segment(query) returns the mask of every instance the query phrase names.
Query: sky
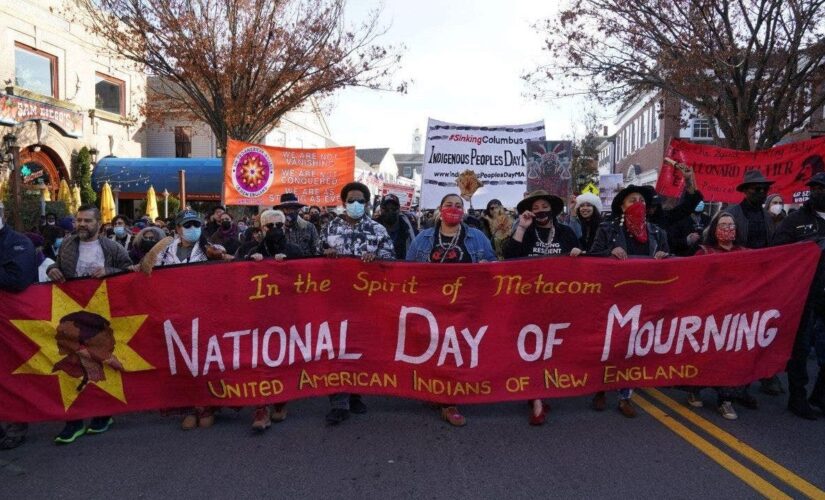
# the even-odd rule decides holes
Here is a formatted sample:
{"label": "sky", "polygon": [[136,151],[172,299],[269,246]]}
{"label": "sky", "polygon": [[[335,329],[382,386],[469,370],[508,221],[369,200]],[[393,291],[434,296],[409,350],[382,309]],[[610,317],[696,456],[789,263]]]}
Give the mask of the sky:
{"label": "sky", "polygon": [[[550,102],[539,102],[527,97],[528,88],[519,77],[548,58],[542,51],[543,38],[531,25],[555,13],[558,2],[537,2],[533,0],[385,0],[381,20],[390,30],[382,37],[383,43],[396,44],[403,43],[407,48],[396,77],[411,81],[407,94],[359,89],[347,89],[340,91],[326,103],[331,109],[326,116],[333,140],[342,145],[353,145],[359,148],[390,147],[395,154],[411,152],[413,131],[418,127],[424,137],[428,117],[445,121],[473,125],[512,125],[545,120],[547,140],[569,138],[573,130],[573,123],[582,121],[585,103],[582,98],[557,99]],[[373,0],[349,0],[346,17],[355,20],[383,4]]]}

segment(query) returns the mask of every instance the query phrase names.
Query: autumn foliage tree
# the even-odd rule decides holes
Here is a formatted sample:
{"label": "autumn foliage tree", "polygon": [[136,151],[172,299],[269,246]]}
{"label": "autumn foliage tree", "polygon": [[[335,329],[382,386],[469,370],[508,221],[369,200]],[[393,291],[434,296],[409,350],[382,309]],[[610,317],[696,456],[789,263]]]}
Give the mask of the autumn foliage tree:
{"label": "autumn foliage tree", "polygon": [[654,90],[680,98],[717,124],[729,147],[743,150],[770,148],[788,134],[803,127],[825,102],[825,9],[823,0],[574,0],[555,17],[544,21],[539,27],[546,35],[546,47],[550,61],[524,76],[538,96],[548,91],[561,94],[583,91],[606,103],[627,102]]}
{"label": "autumn foliage tree", "polygon": [[107,41],[109,50],[145,69],[150,76],[150,90],[144,113],[161,117],[193,117],[208,124],[223,150],[229,138],[247,141],[259,141],[287,111],[297,108],[311,98],[322,98],[341,88],[355,86],[388,90],[404,90],[404,83],[393,87],[392,80],[400,59],[402,47],[382,46],[376,43],[383,32],[379,24],[379,12],[374,12],[363,22],[350,27],[344,20],[344,0],[76,0],[75,20],[84,24],[90,32]]}

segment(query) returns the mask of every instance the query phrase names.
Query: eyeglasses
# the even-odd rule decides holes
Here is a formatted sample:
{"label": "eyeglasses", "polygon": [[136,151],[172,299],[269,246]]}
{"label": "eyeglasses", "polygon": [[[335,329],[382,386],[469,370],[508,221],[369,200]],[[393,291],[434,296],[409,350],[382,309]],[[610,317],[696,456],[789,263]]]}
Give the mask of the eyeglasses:
{"label": "eyeglasses", "polygon": [[718,226],[716,227],[723,229],[734,229],[736,228],[736,224],[732,223],[724,223],[722,224],[718,224]]}
{"label": "eyeglasses", "polygon": [[345,202],[348,204],[353,203],[365,204],[367,200],[363,199],[349,199]]}
{"label": "eyeglasses", "polygon": [[181,226],[187,229],[194,227],[201,227],[201,223],[199,222],[193,221],[189,221],[185,223]]}

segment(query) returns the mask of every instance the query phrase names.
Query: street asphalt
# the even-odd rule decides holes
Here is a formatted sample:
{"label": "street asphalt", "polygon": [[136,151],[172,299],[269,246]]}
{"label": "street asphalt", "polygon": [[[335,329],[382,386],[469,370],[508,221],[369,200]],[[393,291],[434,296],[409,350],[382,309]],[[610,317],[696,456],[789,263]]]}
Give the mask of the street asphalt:
{"label": "street asphalt", "polygon": [[[155,412],[117,416],[113,429],[102,435],[82,437],[72,445],[56,446],[51,440],[62,427],[60,423],[32,424],[26,444],[15,450],[0,452],[0,499],[194,498],[726,498],[753,498],[786,494],[794,499],[825,494],[825,416],[816,421],[799,420],[785,409],[786,398],[757,394],[762,408],[755,411],[738,408],[740,420],[727,422],[716,413],[712,391],[704,391],[705,408],[687,408],[684,393],[674,389],[661,391],[703,424],[689,421],[648,392],[635,395],[667,414],[661,418],[682,424],[710,446],[701,452],[694,437],[692,443],[640,408],[638,419],[626,419],[615,410],[615,394],[609,395],[610,410],[600,414],[590,409],[588,397],[549,401],[552,408],[545,427],[529,427],[527,403],[508,403],[461,407],[469,423],[463,428],[453,428],[439,419],[438,410],[419,401],[366,397],[369,413],[355,416],[337,427],[326,427],[323,417],[329,406],[324,398],[290,403],[288,418],[262,434],[251,433],[251,410],[222,410],[213,428],[181,431],[178,417],[164,417]],[[732,434],[736,450],[718,436]],[[783,473],[762,468],[775,462]]]}

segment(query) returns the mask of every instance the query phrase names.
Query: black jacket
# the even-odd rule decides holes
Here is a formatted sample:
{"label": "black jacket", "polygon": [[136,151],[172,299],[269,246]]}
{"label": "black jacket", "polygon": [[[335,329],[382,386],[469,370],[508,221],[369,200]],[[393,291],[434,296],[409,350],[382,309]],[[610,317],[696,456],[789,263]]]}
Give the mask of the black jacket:
{"label": "black jacket", "polygon": [[[748,221],[741,204],[736,204],[727,206],[724,210],[731,214],[734,219],[737,229],[737,238],[735,242],[738,246],[748,247],[747,243],[748,239]],[[773,240],[774,226],[770,212],[763,208],[762,210],[765,221],[765,225],[767,233],[768,246],[773,245]]]}
{"label": "black jacket", "polygon": [[[588,253],[594,256],[610,256],[612,251],[617,247],[621,247],[628,252],[628,246],[624,232],[619,223],[615,221],[603,223],[597,231],[593,245]],[[649,253],[648,257],[653,257],[657,252],[662,251],[668,253],[669,249],[666,232],[662,229],[654,224],[647,222],[647,228],[649,239],[648,243]]]}
{"label": "black jacket", "polygon": [[694,212],[697,205],[703,200],[703,196],[701,192],[697,190],[692,194],[685,192],[680,201],[674,208],[667,210],[660,208],[652,215],[648,215],[648,222],[658,226],[669,233],[671,227],[684,219]]}
{"label": "black jacket", "polygon": [[25,290],[30,284],[38,282],[38,273],[35,256],[35,249],[30,239],[5,225],[0,230],[0,290],[19,292]]}
{"label": "black jacket", "polygon": [[[779,225],[773,235],[772,246],[794,243],[807,240],[818,241],[820,248],[825,247],[825,219],[820,218],[811,205],[810,201],[806,201],[800,209],[788,215]],[[820,317],[825,317],[825,251],[820,257],[808,297],[808,304]]]}
{"label": "black jacket", "polygon": [[821,238],[825,238],[825,219],[819,217],[812,207],[810,201],[806,201],[800,209],[788,215],[779,225],[773,235],[772,245],[782,245],[807,240],[815,240]]}
{"label": "black jacket", "polygon": [[[695,221],[693,216],[688,216],[677,222],[667,230],[668,236],[668,241],[671,251],[675,254],[681,256],[693,256],[698,249],[700,243],[703,230],[709,226],[710,222],[710,217],[703,213],[699,214],[699,222]],[[687,236],[697,231],[701,237],[692,245],[688,245]]]}

